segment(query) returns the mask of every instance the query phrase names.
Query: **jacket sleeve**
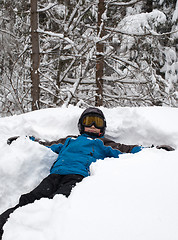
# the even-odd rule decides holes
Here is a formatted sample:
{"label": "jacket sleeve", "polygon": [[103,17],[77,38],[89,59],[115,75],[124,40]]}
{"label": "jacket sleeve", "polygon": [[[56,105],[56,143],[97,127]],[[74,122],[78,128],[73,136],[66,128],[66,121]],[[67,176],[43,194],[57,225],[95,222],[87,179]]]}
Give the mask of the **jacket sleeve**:
{"label": "jacket sleeve", "polygon": [[111,157],[118,158],[121,153],[122,155],[122,152],[116,149],[114,149],[110,146],[105,146],[105,151],[106,157]]}
{"label": "jacket sleeve", "polygon": [[107,138],[101,138],[101,139],[103,142],[105,146],[109,146],[113,148],[114,149],[116,149],[123,153],[135,153],[140,151],[144,148],[138,145],[127,145],[119,143],[114,142],[114,141]]}
{"label": "jacket sleeve", "polygon": [[46,140],[42,140],[34,137],[30,137],[31,140],[34,141],[35,141],[49,148],[54,152],[58,154],[59,154],[59,153],[65,142],[67,138],[72,137],[77,137],[75,136],[68,136],[64,138],[61,138],[55,141],[51,141],[51,142]]}
{"label": "jacket sleeve", "polygon": [[61,143],[57,144],[54,144],[50,146],[46,146],[49,148],[54,152],[58,154],[59,154],[59,151],[60,153],[62,146],[63,148],[63,144]]}

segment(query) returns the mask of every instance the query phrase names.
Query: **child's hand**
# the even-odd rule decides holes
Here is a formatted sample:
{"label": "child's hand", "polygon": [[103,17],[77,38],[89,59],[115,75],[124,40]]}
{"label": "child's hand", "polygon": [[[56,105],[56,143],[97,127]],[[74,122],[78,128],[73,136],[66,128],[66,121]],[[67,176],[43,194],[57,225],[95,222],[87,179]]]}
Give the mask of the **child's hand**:
{"label": "child's hand", "polygon": [[19,136],[15,136],[13,137],[12,137],[7,140],[7,144],[9,145],[15,140],[18,138],[19,138]]}
{"label": "child's hand", "polygon": [[176,150],[172,147],[168,145],[159,145],[161,146],[156,146],[157,149],[163,149],[167,151],[172,151]]}

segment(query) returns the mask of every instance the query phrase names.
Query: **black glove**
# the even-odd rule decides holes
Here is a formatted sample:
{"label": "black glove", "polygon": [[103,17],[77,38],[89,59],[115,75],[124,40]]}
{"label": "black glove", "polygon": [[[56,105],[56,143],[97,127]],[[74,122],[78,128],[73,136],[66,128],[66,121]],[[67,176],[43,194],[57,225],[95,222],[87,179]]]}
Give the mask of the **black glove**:
{"label": "black glove", "polygon": [[12,137],[7,140],[7,144],[9,145],[15,140],[18,138],[19,138],[19,136],[15,136],[13,137]]}
{"label": "black glove", "polygon": [[176,150],[172,147],[168,145],[159,145],[161,146],[156,146],[157,149],[163,149],[167,151],[172,151]]}

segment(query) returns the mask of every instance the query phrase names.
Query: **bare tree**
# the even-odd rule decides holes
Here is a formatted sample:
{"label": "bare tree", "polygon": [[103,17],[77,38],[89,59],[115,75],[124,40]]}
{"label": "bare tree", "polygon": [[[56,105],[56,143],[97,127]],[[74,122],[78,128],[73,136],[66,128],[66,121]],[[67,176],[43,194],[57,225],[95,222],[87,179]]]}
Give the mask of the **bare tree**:
{"label": "bare tree", "polygon": [[37,4],[37,0],[31,0],[31,37],[32,49],[32,53],[31,62],[32,60],[31,67],[31,74],[32,86],[31,90],[32,104],[32,110],[37,110],[39,107],[40,90],[39,85],[40,82],[39,77],[39,66],[40,62],[39,45],[39,36],[37,31],[38,27],[38,23]]}
{"label": "bare tree", "polygon": [[[97,95],[95,101],[95,105],[98,106],[102,106],[103,104],[103,77],[104,59],[104,44],[102,41],[98,41],[96,44],[96,83],[97,89],[96,91]],[[97,35],[100,40],[104,35],[104,22],[103,15],[105,11],[105,1],[103,0],[99,0],[98,5],[98,14],[97,31]]]}

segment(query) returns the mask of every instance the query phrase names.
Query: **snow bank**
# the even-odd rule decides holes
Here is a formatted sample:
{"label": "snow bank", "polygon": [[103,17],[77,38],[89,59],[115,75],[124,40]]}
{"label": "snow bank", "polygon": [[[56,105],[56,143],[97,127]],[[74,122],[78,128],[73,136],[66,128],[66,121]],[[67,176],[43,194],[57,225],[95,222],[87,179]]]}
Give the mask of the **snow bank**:
{"label": "snow bank", "polygon": [[[59,195],[52,200],[42,199],[19,209],[13,213],[4,228],[3,240],[27,240],[36,239],[41,240],[50,239],[55,240],[60,239],[67,240],[72,239],[81,240],[85,239],[140,240],[155,239],[178,240],[178,218],[177,214],[178,208],[178,194],[177,190],[178,180],[177,170],[178,166],[178,151],[169,152],[152,148],[136,154],[124,154],[118,159],[111,159],[99,160],[91,166],[91,176],[86,178],[74,188],[69,198]],[[83,109],[71,106],[68,108],[48,109],[11,117],[0,119],[0,127],[1,133],[0,146],[1,150],[0,165],[0,212],[16,204],[20,195],[31,190],[48,174],[50,166],[56,160],[56,155],[46,148],[28,139],[27,135],[33,135],[45,139],[54,140],[69,134],[78,135],[77,121]],[[150,107],[148,108],[120,108],[108,109],[102,108],[107,120],[107,136],[112,137],[115,141],[127,144],[140,144],[144,146],[168,144],[178,149],[178,109],[172,108]],[[22,136],[8,146],[6,142],[7,138],[16,135]]]}

